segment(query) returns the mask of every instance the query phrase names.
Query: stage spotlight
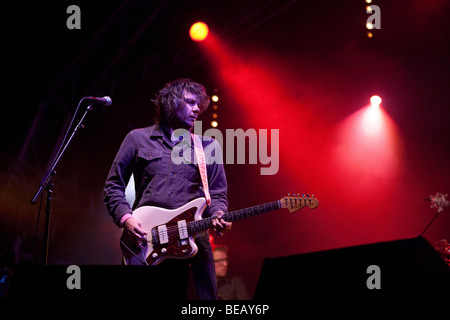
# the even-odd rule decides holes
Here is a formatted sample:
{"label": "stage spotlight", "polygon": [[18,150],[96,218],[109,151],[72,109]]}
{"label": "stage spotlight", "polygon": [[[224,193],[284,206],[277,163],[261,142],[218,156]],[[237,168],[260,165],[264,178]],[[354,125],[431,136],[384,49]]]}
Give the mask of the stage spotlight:
{"label": "stage spotlight", "polygon": [[213,102],[217,102],[219,99],[217,95],[213,95],[211,98],[211,99]]}
{"label": "stage spotlight", "polygon": [[207,25],[205,23],[201,22],[197,22],[192,25],[189,32],[191,39],[199,42],[205,40],[208,35],[209,31],[209,29]]}
{"label": "stage spotlight", "polygon": [[373,137],[378,135],[382,129],[383,125],[383,118],[382,114],[381,109],[378,108],[378,104],[377,106],[372,105],[372,106],[366,109],[363,115],[362,122],[362,126],[364,131],[368,136],[372,136]]}
{"label": "stage spotlight", "polygon": [[370,98],[371,106],[375,107],[379,107],[379,105],[380,105],[382,101],[381,97],[377,96],[379,95],[375,95]]}
{"label": "stage spotlight", "polygon": [[216,121],[212,121],[211,124],[212,127],[216,128],[218,126],[218,122]]}
{"label": "stage spotlight", "polygon": [[374,136],[378,134],[382,130],[383,124],[383,116],[382,111],[379,107],[382,101],[381,97],[375,95],[370,98],[370,106],[365,110],[362,121],[363,128],[366,134],[370,136]]}

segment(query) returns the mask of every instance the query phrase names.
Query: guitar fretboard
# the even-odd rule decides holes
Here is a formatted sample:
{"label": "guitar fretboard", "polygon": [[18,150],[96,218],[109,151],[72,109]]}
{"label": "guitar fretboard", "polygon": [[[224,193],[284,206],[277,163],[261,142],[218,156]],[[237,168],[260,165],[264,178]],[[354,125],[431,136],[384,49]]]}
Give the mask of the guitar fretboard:
{"label": "guitar fretboard", "polygon": [[[268,203],[256,206],[238,210],[224,214],[222,218],[227,222],[231,222],[240,220],[262,214],[268,212],[280,209],[281,205],[280,200]],[[212,227],[212,220],[214,220],[210,217],[204,219],[192,221],[190,222],[188,227],[191,233],[194,233],[206,230]]]}

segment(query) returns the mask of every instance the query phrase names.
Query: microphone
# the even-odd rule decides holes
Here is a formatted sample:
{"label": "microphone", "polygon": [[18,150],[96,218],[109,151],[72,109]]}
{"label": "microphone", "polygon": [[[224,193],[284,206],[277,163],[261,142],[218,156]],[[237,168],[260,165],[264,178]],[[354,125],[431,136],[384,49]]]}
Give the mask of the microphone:
{"label": "microphone", "polygon": [[443,211],[443,207],[449,207],[450,205],[450,201],[446,200],[448,194],[436,193],[436,195],[434,196],[430,195],[430,198],[432,203],[431,208],[438,208],[437,212],[438,211],[439,212]]}
{"label": "microphone", "polygon": [[111,98],[108,96],[100,97],[96,97],[88,96],[90,97],[85,97],[81,100],[85,100],[100,104],[101,105],[108,106],[106,107],[111,106],[112,102]]}

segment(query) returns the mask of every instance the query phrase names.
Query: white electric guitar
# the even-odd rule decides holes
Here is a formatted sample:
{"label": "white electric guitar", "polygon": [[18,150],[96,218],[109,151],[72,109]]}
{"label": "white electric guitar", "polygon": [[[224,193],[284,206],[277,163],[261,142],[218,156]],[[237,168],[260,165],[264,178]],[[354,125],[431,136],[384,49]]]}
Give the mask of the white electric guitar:
{"label": "white electric guitar", "polygon": [[[145,206],[137,208],[133,213],[133,217],[141,223],[143,229],[148,231],[147,242],[140,246],[131,241],[126,231],[123,234],[121,243],[126,265],[133,256],[146,265],[156,265],[169,258],[182,259],[186,259],[195,255],[198,249],[194,241],[195,235],[212,227],[212,217],[202,219],[202,214],[206,207],[206,202],[205,198],[197,198],[179,208],[171,210],[152,206]],[[236,221],[283,208],[287,209],[292,213],[306,206],[314,210],[318,205],[318,201],[314,196],[306,195],[289,196],[289,195],[276,201],[252,207],[231,212],[223,215],[223,219],[228,222]]]}

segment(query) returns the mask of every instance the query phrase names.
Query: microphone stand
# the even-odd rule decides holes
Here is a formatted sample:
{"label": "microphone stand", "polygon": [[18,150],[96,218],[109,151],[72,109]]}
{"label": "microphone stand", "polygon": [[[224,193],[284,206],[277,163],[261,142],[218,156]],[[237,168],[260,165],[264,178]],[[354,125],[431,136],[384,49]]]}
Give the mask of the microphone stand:
{"label": "microphone stand", "polygon": [[[38,198],[45,189],[47,192],[45,214],[46,215],[45,220],[44,245],[44,251],[43,262],[44,266],[47,266],[48,260],[48,245],[49,241],[50,219],[50,215],[52,210],[53,192],[54,186],[51,177],[56,175],[55,169],[64,153],[74,137],[80,128],[84,128],[84,125],[82,123],[86,116],[88,112],[92,110],[92,104],[90,104],[85,111],[77,126],[74,129],[71,135],[67,141],[64,145],[56,155],[52,162],[51,166],[47,171],[38,188],[34,196],[31,201],[32,205],[36,204]],[[76,111],[73,117],[72,122],[76,115],[77,111]],[[68,129],[69,131],[71,126],[70,125]]]}

